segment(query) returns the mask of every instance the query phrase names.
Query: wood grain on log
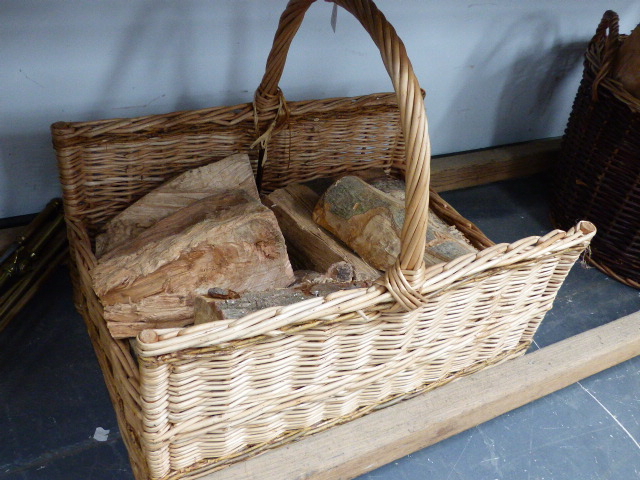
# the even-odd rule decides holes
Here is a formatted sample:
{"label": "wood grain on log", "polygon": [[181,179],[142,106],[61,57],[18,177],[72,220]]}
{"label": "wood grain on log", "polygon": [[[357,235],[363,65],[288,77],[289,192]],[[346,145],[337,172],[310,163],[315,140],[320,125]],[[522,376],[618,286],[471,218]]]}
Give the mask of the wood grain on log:
{"label": "wood grain on log", "polygon": [[96,255],[98,259],[115,248],[130,241],[143,231],[159,221],[198,200],[231,188],[241,190],[251,197],[259,198],[248,156],[244,154],[236,154],[219,161],[187,171],[158,187],[134,203],[107,223],[105,232],[96,237]]}
{"label": "wood grain on log", "polygon": [[92,273],[94,288],[104,307],[104,316],[114,336],[119,337],[134,335],[144,328],[182,326],[193,322],[193,300],[196,295],[205,293],[212,287],[226,288],[238,292],[269,289],[287,286],[294,281],[293,272],[287,256],[284,241],[273,213],[252,196],[240,191],[228,191],[198,201],[161,220],[126,244],[122,245],[101,258]]}

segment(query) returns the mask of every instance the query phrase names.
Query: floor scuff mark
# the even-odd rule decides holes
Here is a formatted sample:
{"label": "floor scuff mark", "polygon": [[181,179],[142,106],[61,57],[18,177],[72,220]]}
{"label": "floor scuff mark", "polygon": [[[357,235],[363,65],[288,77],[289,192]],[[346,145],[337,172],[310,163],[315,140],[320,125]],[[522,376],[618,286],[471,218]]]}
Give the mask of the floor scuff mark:
{"label": "floor scuff mark", "polygon": [[615,422],[627,435],[633,442],[638,449],[640,449],[640,444],[633,436],[624,426],[617,418],[617,417],[610,412],[592,393],[579,382],[577,382],[581,389],[585,391],[599,406],[605,410],[605,411]]}

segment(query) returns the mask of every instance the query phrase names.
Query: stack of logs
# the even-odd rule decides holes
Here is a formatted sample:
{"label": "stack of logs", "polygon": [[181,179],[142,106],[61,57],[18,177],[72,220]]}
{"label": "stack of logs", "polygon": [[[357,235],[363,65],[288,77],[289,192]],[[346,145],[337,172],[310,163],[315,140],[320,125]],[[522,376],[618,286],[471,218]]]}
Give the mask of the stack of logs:
{"label": "stack of logs", "polygon": [[[108,328],[115,338],[133,337],[145,329],[172,327],[240,317],[264,308],[287,305],[340,290],[371,285],[396,260],[400,246],[399,238],[404,218],[404,183],[379,174],[370,174],[365,178],[346,176],[334,182],[318,181],[305,185],[291,185],[259,199],[248,156],[239,154],[182,174],[157,188],[112,219],[96,240],[97,265],[92,272],[94,289],[103,306]],[[445,262],[476,251],[460,233],[430,213],[425,258],[427,265]]]}
{"label": "stack of logs", "polygon": [[624,88],[636,98],[640,100],[640,25],[638,25],[624,41],[616,53],[613,63],[613,67],[612,76],[621,83]]}

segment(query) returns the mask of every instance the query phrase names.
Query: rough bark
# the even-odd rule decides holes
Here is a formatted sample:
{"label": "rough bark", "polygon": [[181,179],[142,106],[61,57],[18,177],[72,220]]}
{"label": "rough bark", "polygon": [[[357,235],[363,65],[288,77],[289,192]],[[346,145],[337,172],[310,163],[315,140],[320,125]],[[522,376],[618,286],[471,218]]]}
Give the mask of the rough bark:
{"label": "rough bark", "polygon": [[[393,180],[371,181],[387,191],[387,193],[354,176],[346,176],[333,184],[321,198],[313,212],[314,221],[344,242],[369,264],[380,270],[385,270],[394,264],[400,251],[400,236],[405,216],[402,191],[403,184]],[[477,252],[455,228],[444,223],[432,211],[429,217],[426,248],[424,257],[426,265],[431,265],[449,261],[463,255]]]}
{"label": "rough bark", "polygon": [[378,278],[381,273],[352,252],[341,242],[317,225],[312,218],[312,211],[319,198],[318,194],[308,187],[303,185],[291,185],[285,188],[274,191],[263,200],[265,204],[273,210],[277,218],[287,243],[287,248],[293,263],[299,268],[325,272],[332,266],[341,262],[345,262],[351,265],[354,271],[354,281],[372,281]]}
{"label": "rough bark", "polygon": [[620,81],[626,90],[640,100],[640,26],[637,26],[624,41],[618,50],[612,76]]}
{"label": "rough bark", "polygon": [[237,298],[223,299],[202,295],[195,298],[194,307],[195,324],[199,324],[224,319],[237,319],[266,308],[284,306],[289,305],[315,297],[322,297],[341,290],[366,286],[366,284],[356,282],[346,283],[329,281],[322,283],[305,283],[295,287],[275,289],[261,292],[248,292]]}

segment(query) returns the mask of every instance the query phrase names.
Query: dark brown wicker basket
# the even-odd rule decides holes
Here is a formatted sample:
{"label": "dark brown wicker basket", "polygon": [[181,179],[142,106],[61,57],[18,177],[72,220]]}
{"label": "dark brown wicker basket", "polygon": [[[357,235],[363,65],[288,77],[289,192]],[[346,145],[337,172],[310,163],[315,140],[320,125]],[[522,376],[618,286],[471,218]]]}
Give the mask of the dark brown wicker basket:
{"label": "dark brown wicker basket", "polygon": [[551,204],[551,220],[560,228],[574,224],[577,219],[587,219],[597,226],[598,232],[591,244],[590,262],[613,278],[636,288],[640,288],[640,100],[629,93],[610,75],[616,52],[627,36],[618,34],[618,15],[611,11],[607,11],[587,49],[582,80],[573,107],[564,136],[560,156],[554,170]]}

